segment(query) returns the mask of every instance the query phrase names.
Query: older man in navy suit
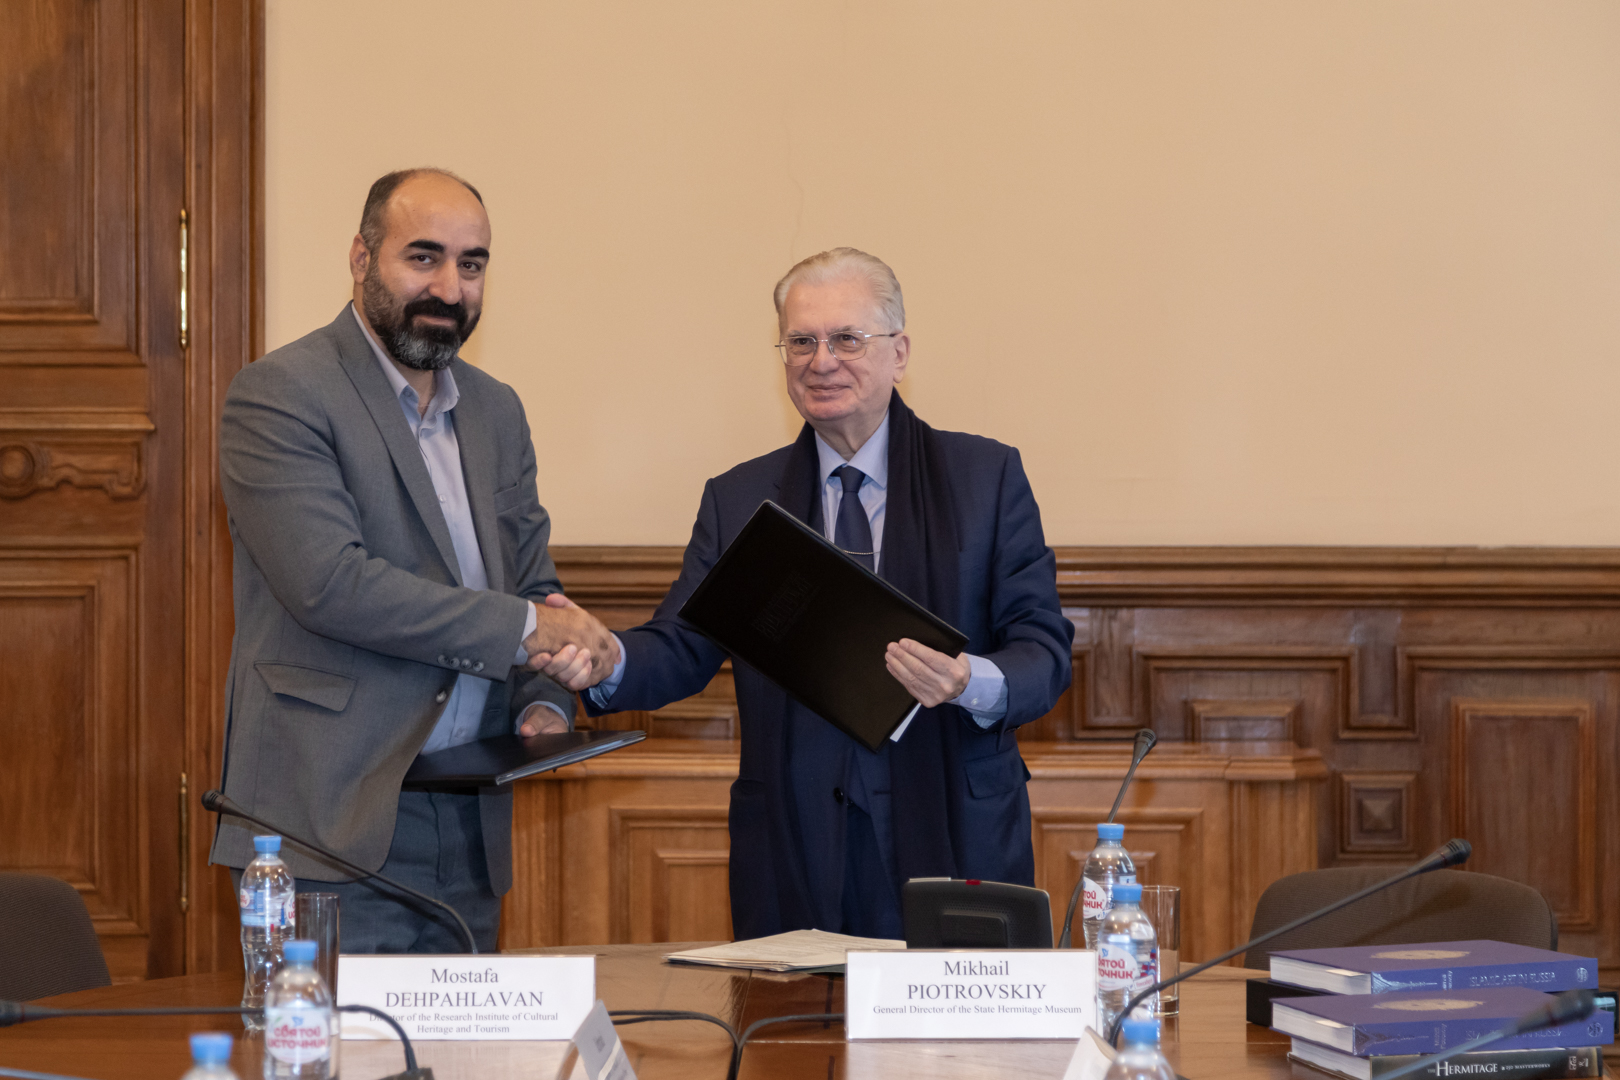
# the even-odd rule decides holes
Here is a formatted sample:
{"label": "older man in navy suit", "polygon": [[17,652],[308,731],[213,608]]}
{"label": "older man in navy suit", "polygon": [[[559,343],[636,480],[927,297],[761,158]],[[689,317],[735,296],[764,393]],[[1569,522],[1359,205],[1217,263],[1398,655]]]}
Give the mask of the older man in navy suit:
{"label": "older man in navy suit", "polygon": [[[904,639],[887,646],[887,668],[923,707],[897,737],[873,754],[743,663],[734,661],[741,724],[742,760],[730,805],[732,919],[738,939],[811,927],[865,936],[901,937],[900,886],[913,877],[965,877],[1034,884],[1026,771],[1014,729],[1047,713],[1070,682],[1073,628],[1061,612],[1055,585],[1055,559],[1043,537],[1038,508],[1015,449],[982,437],[934,430],[915,416],[896,392],[910,359],[901,290],[889,266],[864,252],[842,247],[802,260],[777,285],[775,295],[788,393],[807,423],[794,443],[708,481],[679,578],[649,623],[622,634],[619,662],[586,696],[590,712],[656,709],[702,690],[727,656],[676,614],[762,501],[774,500],[969,637],[968,651],[953,657]],[[589,653],[571,646],[530,661],[574,690],[595,684]]]}

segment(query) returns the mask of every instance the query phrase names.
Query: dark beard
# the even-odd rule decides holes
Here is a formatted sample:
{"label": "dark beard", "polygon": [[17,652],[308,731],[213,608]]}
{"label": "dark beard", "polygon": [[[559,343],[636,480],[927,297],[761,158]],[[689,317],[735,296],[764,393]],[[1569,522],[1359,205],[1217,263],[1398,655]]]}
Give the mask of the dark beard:
{"label": "dark beard", "polygon": [[[470,314],[464,304],[448,304],[432,296],[423,296],[401,306],[377,273],[376,262],[372,261],[364,279],[363,300],[366,317],[382,345],[397,362],[414,370],[437,371],[449,367],[456,358],[460,345],[466,341],[476,327],[481,313],[476,310]],[[416,327],[412,321],[416,315],[440,316],[454,320],[455,328],[431,326]]]}

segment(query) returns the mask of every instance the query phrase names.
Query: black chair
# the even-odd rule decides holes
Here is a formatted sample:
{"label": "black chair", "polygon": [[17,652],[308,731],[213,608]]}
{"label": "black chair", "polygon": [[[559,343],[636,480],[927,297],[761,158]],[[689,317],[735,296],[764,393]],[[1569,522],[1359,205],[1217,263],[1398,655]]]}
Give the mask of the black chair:
{"label": "black chair", "polygon": [[76,890],[64,881],[50,876],[5,872],[0,874],[0,999],[27,1001],[58,994],[111,985],[111,979],[89,912]]}
{"label": "black chair", "polygon": [[[1557,918],[1543,896],[1528,885],[1481,873],[1447,869],[1419,875],[1247,952],[1244,967],[1267,970],[1272,952],[1296,949],[1472,940],[1494,940],[1556,950],[1558,938]],[[1338,867],[1304,872],[1279,879],[1266,889],[1256,906],[1251,935],[1255,937],[1392,875],[1397,867]]]}

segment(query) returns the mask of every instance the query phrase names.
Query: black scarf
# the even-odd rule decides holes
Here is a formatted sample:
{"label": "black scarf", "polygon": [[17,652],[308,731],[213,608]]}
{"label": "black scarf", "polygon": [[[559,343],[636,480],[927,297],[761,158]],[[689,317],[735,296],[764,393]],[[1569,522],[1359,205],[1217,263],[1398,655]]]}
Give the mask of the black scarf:
{"label": "black scarf", "polygon": [[[894,390],[889,406],[889,464],[881,577],[948,623],[959,624],[959,537],[954,500],[938,434],[911,411]],[[950,807],[964,804],[959,789],[966,786],[959,739],[964,718],[957,706],[945,705],[919,711],[901,742],[889,744],[892,790],[892,816],[899,877],[956,876],[962,864],[958,823],[951,818]],[[813,429],[806,423],[790,452],[779,491],[783,507],[809,524],[818,496],[818,456]]]}

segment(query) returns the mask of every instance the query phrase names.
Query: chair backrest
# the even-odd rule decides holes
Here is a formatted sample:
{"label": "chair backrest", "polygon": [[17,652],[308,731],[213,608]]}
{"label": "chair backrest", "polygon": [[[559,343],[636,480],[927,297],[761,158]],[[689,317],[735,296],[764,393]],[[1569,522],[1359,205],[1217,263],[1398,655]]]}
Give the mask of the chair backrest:
{"label": "chair backrest", "polygon": [[[1557,949],[1557,919],[1543,895],[1527,885],[1486,874],[1448,869],[1431,872],[1401,883],[1247,952],[1245,967],[1266,970],[1272,952],[1294,949],[1469,940],[1496,940],[1545,949]],[[1396,873],[1392,867],[1342,867],[1309,871],[1281,878],[1266,889],[1256,906],[1251,937],[1258,936]]]}
{"label": "chair backrest", "polygon": [[8,872],[0,873],[0,999],[28,1001],[57,994],[110,985],[111,979],[88,909],[74,887],[62,880],[48,876]]}

